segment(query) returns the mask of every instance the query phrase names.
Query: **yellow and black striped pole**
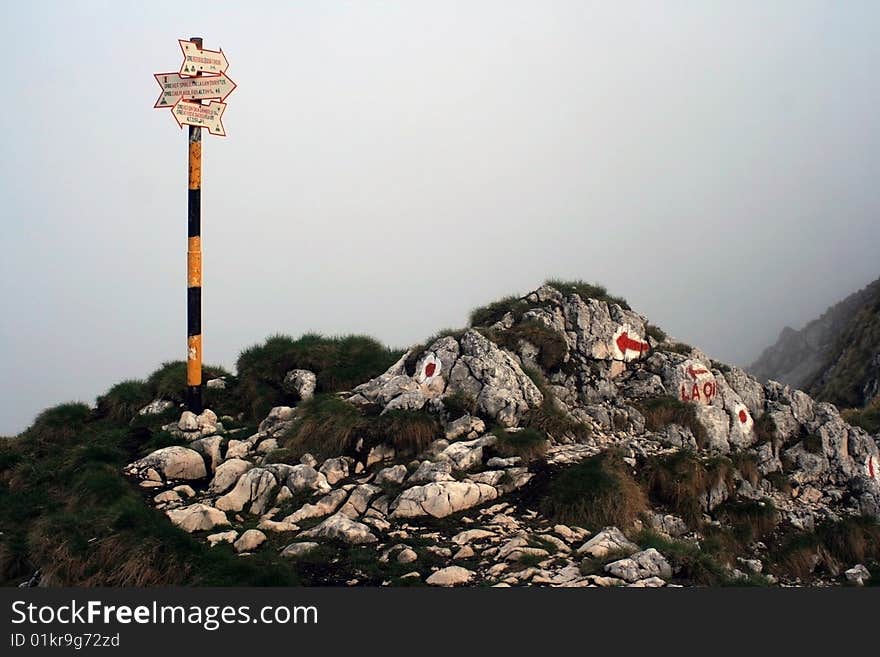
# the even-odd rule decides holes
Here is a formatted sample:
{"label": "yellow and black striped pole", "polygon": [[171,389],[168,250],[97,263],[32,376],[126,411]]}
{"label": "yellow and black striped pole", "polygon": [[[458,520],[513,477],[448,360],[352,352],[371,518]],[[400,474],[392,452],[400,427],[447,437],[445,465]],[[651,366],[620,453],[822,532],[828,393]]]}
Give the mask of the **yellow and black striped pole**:
{"label": "yellow and black striped pole", "polygon": [[[203,410],[202,395],[202,345],[201,312],[202,260],[200,236],[201,176],[201,127],[189,126],[188,137],[188,233],[187,268],[187,408],[198,415]],[[198,48],[202,48],[202,38],[194,37],[190,39]]]}

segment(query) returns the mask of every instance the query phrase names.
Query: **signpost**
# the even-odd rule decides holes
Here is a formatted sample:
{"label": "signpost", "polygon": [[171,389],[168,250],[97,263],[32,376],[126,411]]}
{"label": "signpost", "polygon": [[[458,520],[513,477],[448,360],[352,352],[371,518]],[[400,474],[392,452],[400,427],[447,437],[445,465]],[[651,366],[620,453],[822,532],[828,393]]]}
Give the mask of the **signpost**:
{"label": "signpost", "polygon": [[[158,73],[153,75],[162,90],[154,108],[169,108],[179,127],[188,126],[188,224],[187,271],[187,408],[194,413],[202,413],[202,339],[201,316],[202,261],[200,236],[201,228],[201,129],[205,126],[212,135],[227,136],[221,120],[226,107],[225,99],[236,87],[235,83],[225,75],[228,63],[222,51],[213,51],[202,48],[202,38],[194,37],[188,40],[178,40],[184,57],[179,73]],[[201,104],[204,99],[210,101],[205,105]]]}

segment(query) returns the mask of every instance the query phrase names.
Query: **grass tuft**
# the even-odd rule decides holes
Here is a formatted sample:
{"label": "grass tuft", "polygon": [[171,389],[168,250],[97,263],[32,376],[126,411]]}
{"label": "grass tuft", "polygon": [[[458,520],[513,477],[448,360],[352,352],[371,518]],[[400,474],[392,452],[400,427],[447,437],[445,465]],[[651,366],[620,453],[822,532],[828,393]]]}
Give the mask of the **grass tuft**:
{"label": "grass tuft", "polygon": [[671,424],[675,424],[690,429],[695,439],[697,446],[702,449],[706,446],[708,439],[705,428],[697,419],[695,405],[684,402],[672,396],[663,395],[644,399],[636,403],[636,407],[645,416],[646,426],[650,431],[661,431]]}
{"label": "grass tuft", "polygon": [[499,439],[494,448],[503,456],[519,456],[526,462],[541,458],[546,454],[548,447],[547,435],[543,432],[532,428],[525,428],[518,431],[510,431],[497,426],[491,433]]}
{"label": "grass tuft", "polygon": [[618,455],[611,452],[604,452],[563,470],[550,480],[546,493],[540,503],[542,511],[558,522],[596,529],[611,525],[625,529],[633,525],[636,520],[647,508],[647,501],[644,493],[632,476],[629,465]]}

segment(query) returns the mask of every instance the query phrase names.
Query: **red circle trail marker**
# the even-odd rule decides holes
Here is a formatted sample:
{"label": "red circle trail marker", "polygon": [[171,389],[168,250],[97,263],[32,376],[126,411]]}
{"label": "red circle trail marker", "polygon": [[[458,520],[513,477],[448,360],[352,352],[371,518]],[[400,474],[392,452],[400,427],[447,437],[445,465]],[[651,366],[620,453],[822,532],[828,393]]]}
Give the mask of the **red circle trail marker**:
{"label": "red circle trail marker", "polygon": [[748,416],[745,410],[741,409],[740,408],[738,415],[738,416],[740,423],[745,424],[748,420]]}

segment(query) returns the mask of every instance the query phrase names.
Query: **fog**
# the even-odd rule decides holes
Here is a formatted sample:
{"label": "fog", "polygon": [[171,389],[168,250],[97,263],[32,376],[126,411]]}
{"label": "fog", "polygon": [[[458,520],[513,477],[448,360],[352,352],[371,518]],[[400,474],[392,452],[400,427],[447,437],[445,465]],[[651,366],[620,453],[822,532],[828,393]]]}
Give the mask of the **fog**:
{"label": "fog", "polygon": [[119,380],[145,377],[164,361],[186,357],[186,137],[167,109],[153,109],[159,90],[152,73],[178,70],[182,57],[176,39],[202,35],[206,49],[224,48],[236,88],[223,118],[228,137],[204,136],[202,235],[204,254],[203,324],[205,361],[232,368],[240,350],[276,332],[368,333],[393,346],[405,346],[448,326],[463,326],[471,308],[510,293],[526,293],[551,276],[600,281],[671,334],[728,363],[747,364],[788,324],[797,327],[880,274],[880,185],[880,34],[880,4],[868,2],[420,2],[213,2],[4,2],[0,11],[0,50],[3,66],[0,165],[2,248],[0,287],[0,435],[19,432],[44,408],[69,399],[89,402]]}

